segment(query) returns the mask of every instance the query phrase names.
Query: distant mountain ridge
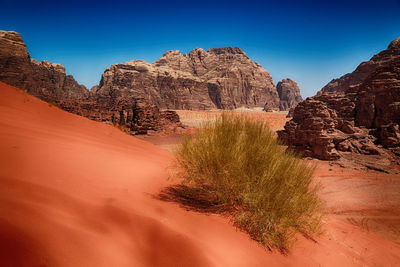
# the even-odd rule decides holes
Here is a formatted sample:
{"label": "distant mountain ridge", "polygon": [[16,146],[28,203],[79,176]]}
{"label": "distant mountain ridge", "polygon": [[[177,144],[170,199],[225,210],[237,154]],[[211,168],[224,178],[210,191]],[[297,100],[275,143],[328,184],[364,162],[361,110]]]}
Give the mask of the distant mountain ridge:
{"label": "distant mountain ridge", "polygon": [[[156,105],[161,108],[202,110],[213,109],[233,109],[242,107],[251,108],[268,106],[271,110],[287,110],[297,105],[299,98],[283,106],[277,90],[270,74],[262,66],[248,58],[246,54],[238,47],[223,47],[221,48],[212,48],[206,51],[198,47],[187,54],[181,54],[179,50],[168,51],[159,59],[151,64],[141,60],[135,60],[124,63],[114,64],[105,70],[98,88],[96,88],[96,93],[102,95],[111,95],[117,97],[126,97],[132,95],[137,95]],[[299,91],[293,94],[299,95]]]}
{"label": "distant mountain ridge", "polygon": [[64,67],[60,64],[50,63],[46,61],[39,62],[31,58],[27,50],[26,45],[18,33],[10,31],[0,31],[0,80],[6,83],[27,91],[27,92],[44,100],[54,102],[60,99],[83,99],[89,97],[89,92],[85,86],[79,85],[71,75],[66,75]]}
{"label": "distant mountain ridge", "polygon": [[[102,75],[99,85],[93,87],[90,92],[85,86],[78,84],[71,75],[66,75],[65,68],[61,65],[45,61],[39,62],[30,58],[26,45],[18,33],[11,31],[0,31],[0,80],[6,83],[19,88],[46,101],[51,102],[70,112],[87,117],[91,119],[121,125],[129,131],[145,133],[146,129],[158,131],[164,127],[150,117],[163,119],[163,124],[167,125],[169,121],[178,123],[177,115],[172,112],[163,114],[159,109],[181,109],[196,110],[248,108],[264,108],[268,111],[277,110],[287,110],[294,107],[301,99],[300,90],[295,82],[289,79],[281,82],[283,86],[279,92],[267,70],[257,63],[253,61],[239,48],[231,47],[211,48],[207,51],[197,47],[188,54],[182,54],[178,51],[168,51],[159,59],[151,64],[141,60],[135,60],[123,63],[114,64],[107,68]],[[133,126],[134,120],[140,117],[150,126],[144,127],[139,125]],[[139,117],[135,115],[136,107],[147,110]]]}

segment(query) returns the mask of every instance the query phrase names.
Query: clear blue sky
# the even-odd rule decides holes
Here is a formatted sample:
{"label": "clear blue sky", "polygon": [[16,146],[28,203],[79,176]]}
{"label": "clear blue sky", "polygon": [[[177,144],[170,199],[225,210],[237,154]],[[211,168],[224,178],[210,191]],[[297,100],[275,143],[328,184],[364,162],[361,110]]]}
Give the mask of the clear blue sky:
{"label": "clear blue sky", "polygon": [[89,88],[98,83],[105,68],[115,63],[138,59],[153,62],[168,50],[179,50],[184,53],[198,47],[206,49],[213,47],[232,46],[241,47],[249,57],[259,63],[271,73],[275,83],[288,76],[299,83],[303,96],[312,96],[328,82],[332,79],[354,70],[359,63],[368,59],[376,53],[386,48],[390,41],[400,36],[400,0],[360,1],[217,1],[120,1],[116,0],[102,1],[39,1],[0,0],[0,29],[17,31],[22,34],[32,58],[63,64],[69,74],[73,75],[76,80]]}

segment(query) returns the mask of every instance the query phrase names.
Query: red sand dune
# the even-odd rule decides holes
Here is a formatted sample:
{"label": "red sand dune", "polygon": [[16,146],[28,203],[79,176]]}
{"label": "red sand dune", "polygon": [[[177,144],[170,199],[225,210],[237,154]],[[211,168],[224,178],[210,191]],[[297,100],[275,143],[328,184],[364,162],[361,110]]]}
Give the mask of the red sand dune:
{"label": "red sand dune", "polygon": [[244,233],[234,228],[227,218],[216,215],[209,215],[183,210],[177,203],[164,202],[153,197],[165,187],[173,183],[168,177],[167,168],[172,158],[170,153],[151,144],[127,135],[112,127],[70,114],[37,99],[10,86],[0,82],[0,266],[283,266],[345,266],[370,265],[393,266],[400,264],[400,244],[333,218],[326,218],[326,234],[318,239],[318,243],[301,238],[289,255],[266,251]]}

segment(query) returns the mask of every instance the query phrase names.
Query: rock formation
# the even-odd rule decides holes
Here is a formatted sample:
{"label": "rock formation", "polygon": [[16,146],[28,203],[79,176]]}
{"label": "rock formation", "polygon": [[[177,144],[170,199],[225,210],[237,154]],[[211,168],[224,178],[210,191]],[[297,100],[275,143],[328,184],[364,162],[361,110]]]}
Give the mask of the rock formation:
{"label": "rock formation", "polygon": [[95,94],[102,97],[109,96],[113,99],[119,99],[128,98],[133,96],[143,98],[148,102],[157,106],[163,109],[193,109],[200,110],[216,108],[208,94],[208,85],[196,77],[194,77],[188,73],[174,70],[166,67],[156,67],[146,62],[137,60],[119,64],[115,64],[105,70]]}
{"label": "rock formation", "polygon": [[130,101],[131,98],[141,98],[148,103],[162,109],[190,109],[194,110],[225,109],[264,107],[266,111],[281,110],[288,110],[301,100],[297,84],[290,79],[286,79],[279,83],[279,92],[275,86],[271,76],[262,66],[248,58],[246,54],[239,48],[228,47],[218,48],[212,48],[207,51],[200,48],[195,49],[188,54],[182,54],[178,51],[168,51],[159,59],[151,64],[144,61],[138,60],[115,64],[106,69],[98,86],[94,87],[91,93],[83,86],[78,84],[71,75],[66,75],[64,67],[58,64],[53,64],[46,61],[39,62],[31,58],[19,33],[0,31],[0,80],[9,84],[13,85],[47,101],[58,102],[68,99],[85,99],[89,97],[108,99],[112,102]]}
{"label": "rock formation", "polygon": [[31,58],[27,50],[26,46],[21,37],[18,33],[10,31],[0,31],[0,80],[23,90],[46,101],[56,102],[60,99],[83,99],[87,97],[89,93],[85,86],[78,84],[71,75],[66,75],[65,69],[62,65],[50,63],[46,61],[39,62]]}
{"label": "rock formation", "polygon": [[387,50],[385,50],[373,56],[369,61],[363,62],[358,66],[354,72],[345,75],[337,79],[334,79],[321,89],[321,90],[318,94],[325,92],[343,92],[347,91],[351,87],[358,86],[363,83],[365,79],[379,68],[379,67],[387,65],[395,59],[392,57],[397,57],[400,55],[394,55],[392,50],[399,46],[400,39],[398,38],[391,42]]}
{"label": "rock formation", "polygon": [[15,32],[0,31],[0,81],[4,82],[24,90],[33,95],[46,101],[57,105],[61,108],[68,111],[94,120],[116,125],[122,129],[132,134],[145,134],[151,131],[159,132],[171,131],[178,127],[182,126],[179,120],[179,116],[174,111],[161,111],[155,106],[150,104],[134,95],[130,95],[125,97],[118,97],[118,94],[102,95],[97,93],[97,87],[96,86],[90,94],[85,86],[78,84],[71,75],[66,75],[65,68],[59,64],[50,63],[46,61],[39,62],[31,58],[23,41],[21,36]]}
{"label": "rock formation", "polygon": [[286,79],[278,83],[278,90],[275,86],[271,76],[262,66],[248,58],[241,49],[232,47],[212,48],[207,51],[199,48],[192,51],[188,54],[182,54],[178,51],[169,51],[152,64],[139,60],[115,64],[106,69],[101,78],[100,84],[90,91],[84,86],[77,83],[71,75],[66,75],[64,66],[45,61],[39,62],[31,58],[20,35],[15,32],[0,31],[0,80],[23,90],[46,101],[51,102],[68,111],[98,121],[116,124],[134,134],[181,126],[177,114],[163,109],[183,109],[196,110],[248,108],[263,107],[266,111],[288,110],[302,100],[296,82]]}
{"label": "rock formation", "polygon": [[162,111],[156,106],[148,103],[143,99],[139,98],[121,99],[116,102],[110,101],[110,98],[92,97],[83,101],[67,100],[60,101],[59,104],[64,110],[94,120],[112,124],[133,135],[139,134],[160,133],[170,133],[175,132],[178,128],[183,128],[178,115],[175,111],[166,110]]}
{"label": "rock formation", "polygon": [[300,89],[295,81],[288,78],[284,79],[277,84],[277,88],[280,100],[279,104],[279,108],[281,111],[285,110],[289,110],[295,107],[299,103],[303,100],[300,94]]}
{"label": "rock formation", "polygon": [[387,49],[374,56],[370,61],[362,63],[355,71],[331,82],[320,91],[317,95],[302,102],[294,109],[293,119],[285,124],[285,130],[278,132],[281,139],[291,147],[303,152],[305,156],[310,156],[325,160],[334,160],[349,155],[380,155],[380,158],[389,158],[400,163],[398,156],[400,156],[400,133],[399,129],[400,119],[400,37],[392,42]]}
{"label": "rock formation", "polygon": [[144,61],[138,60],[113,65],[105,70],[96,93],[100,95],[109,95],[117,98],[135,95],[143,98],[150,103],[154,104],[161,108],[199,110],[216,109],[233,109],[241,107],[253,108],[267,106],[266,110],[287,110],[292,106],[296,105],[299,100],[299,94],[297,85],[294,81],[286,83],[291,88],[283,86],[282,103],[270,74],[257,63],[248,58],[246,54],[239,48],[225,47],[221,48],[212,48],[207,51],[200,48],[195,49],[188,54],[182,54],[178,51],[168,51],[159,59],[151,64]]}

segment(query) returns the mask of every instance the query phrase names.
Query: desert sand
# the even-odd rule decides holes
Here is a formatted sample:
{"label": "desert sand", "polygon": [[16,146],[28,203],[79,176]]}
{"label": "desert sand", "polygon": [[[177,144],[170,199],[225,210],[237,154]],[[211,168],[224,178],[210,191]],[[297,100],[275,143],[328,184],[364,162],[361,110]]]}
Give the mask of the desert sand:
{"label": "desert sand", "polygon": [[[271,130],[275,131],[283,129],[285,124],[291,118],[286,118],[288,112],[285,111],[281,112],[266,112],[261,109],[236,109],[228,112],[233,112],[239,115],[245,116],[251,119],[262,120],[267,121]],[[212,110],[206,111],[184,110],[175,110],[178,114],[182,123],[186,126],[193,127],[197,127],[201,126],[204,122],[208,121],[212,121],[223,112],[227,112],[226,110]]]}
{"label": "desert sand", "polygon": [[[322,165],[317,169],[316,180],[325,180],[321,193],[329,203],[329,211],[324,221],[325,233],[314,242],[299,236],[299,240],[288,255],[268,251],[233,226],[229,219],[220,215],[198,213],[182,208],[178,203],[161,201],[157,197],[164,188],[180,182],[169,178],[168,168],[173,160],[173,154],[150,143],[125,134],[116,128],[68,113],[6,84],[0,83],[0,260],[3,266],[396,266],[400,265],[400,244],[392,240],[348,222],[334,215],[335,207],[345,206],[348,211],[355,200],[364,201],[374,201],[374,194],[364,196],[358,185],[352,185],[356,192],[341,192],[348,187],[334,179],[340,170],[336,167],[329,171],[328,166]],[[349,173],[350,178],[360,174]],[[398,177],[391,177],[398,184]],[[378,202],[372,205],[380,207]]]}

